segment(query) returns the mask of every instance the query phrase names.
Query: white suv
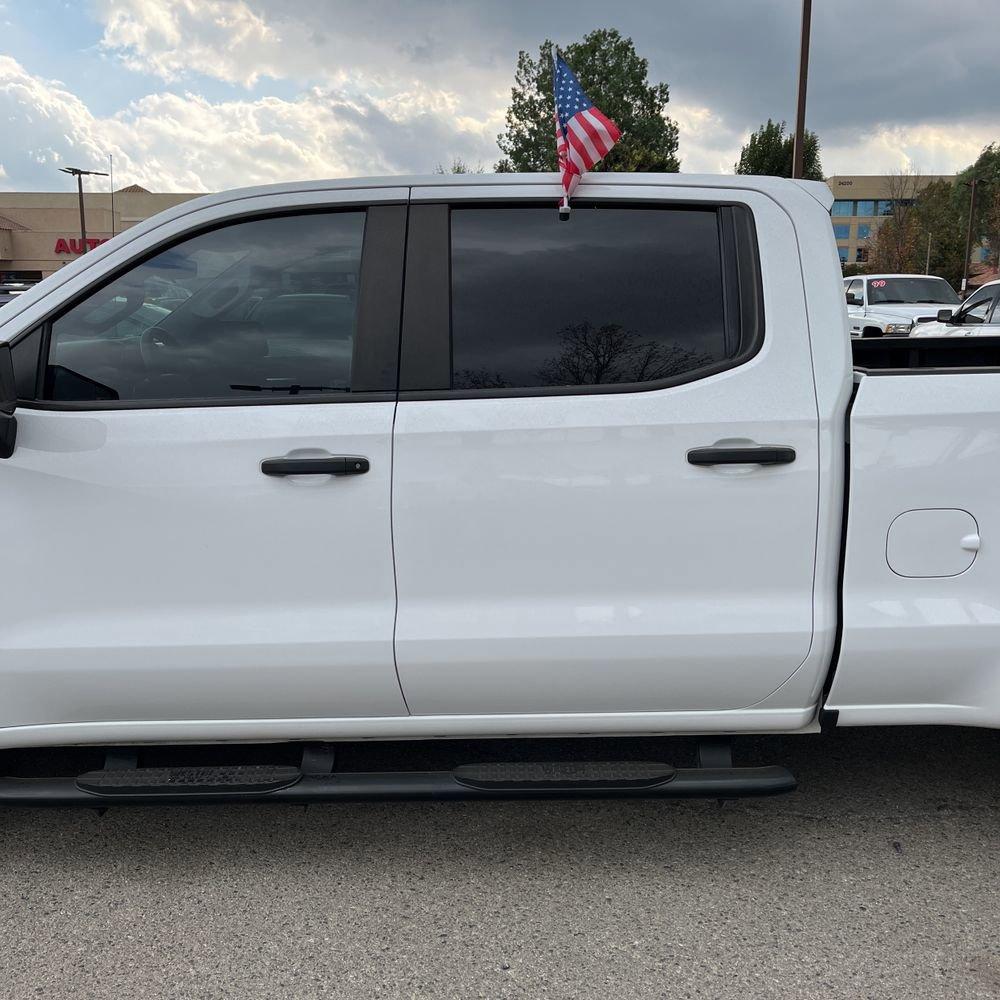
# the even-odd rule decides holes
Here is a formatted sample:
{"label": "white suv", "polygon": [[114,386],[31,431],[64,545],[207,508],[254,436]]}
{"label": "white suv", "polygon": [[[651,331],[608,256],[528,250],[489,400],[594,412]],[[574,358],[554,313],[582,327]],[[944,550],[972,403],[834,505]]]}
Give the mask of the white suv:
{"label": "white suv", "polygon": [[943,278],[928,275],[887,274],[849,277],[843,278],[852,336],[869,338],[888,335],[907,336],[916,322],[934,320],[941,307],[957,307],[961,300],[949,283]]}

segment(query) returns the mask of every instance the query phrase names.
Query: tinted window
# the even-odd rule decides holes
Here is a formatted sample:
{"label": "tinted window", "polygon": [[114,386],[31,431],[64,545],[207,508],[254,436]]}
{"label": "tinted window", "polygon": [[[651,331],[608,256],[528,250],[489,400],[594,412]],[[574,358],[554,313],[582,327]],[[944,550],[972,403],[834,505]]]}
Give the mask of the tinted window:
{"label": "tinted window", "polygon": [[164,251],[137,266],[69,310],[53,323],[46,381],[46,398],[60,400],[219,399],[350,390],[358,286],[365,215],[362,211],[256,219],[207,232]]}
{"label": "tinted window", "polygon": [[875,201],[871,200],[859,200],[856,204],[856,216],[869,217],[875,215]]}
{"label": "tinted window", "polygon": [[831,214],[836,217],[848,217],[852,215],[853,209],[853,200],[835,200],[831,210]]}
{"label": "tinted window", "polygon": [[545,208],[457,208],[451,214],[452,282],[452,388],[463,389],[577,386],[656,381],[701,368],[736,355],[740,339],[726,323],[719,213],[714,210],[574,207],[570,220],[561,222],[555,209]]}
{"label": "tinted window", "polygon": [[871,233],[871,226],[868,224],[859,223],[857,227],[857,238],[860,240],[869,238]]}
{"label": "tinted window", "polygon": [[940,278],[915,276],[911,277],[872,279],[868,281],[868,304],[904,303],[953,304],[958,302],[959,298],[952,288],[945,280]]}
{"label": "tinted window", "polygon": [[849,224],[834,224],[833,228],[835,237],[838,240],[848,240],[850,227]]}

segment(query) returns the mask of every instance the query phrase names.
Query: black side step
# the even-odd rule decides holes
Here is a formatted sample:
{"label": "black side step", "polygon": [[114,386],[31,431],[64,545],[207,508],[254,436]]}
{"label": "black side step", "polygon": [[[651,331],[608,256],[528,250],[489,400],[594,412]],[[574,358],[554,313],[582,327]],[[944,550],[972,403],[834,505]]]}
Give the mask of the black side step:
{"label": "black side step", "polygon": [[738,767],[703,766],[677,769],[668,764],[652,762],[579,762],[464,765],[451,771],[333,772],[332,755],[317,768],[315,751],[306,751],[303,768],[280,766],[113,768],[88,772],[76,778],[0,778],[0,805],[107,807],[127,804],[237,802],[305,803],[327,801],[570,798],[727,798],[781,794],[796,789],[796,779],[784,766]]}
{"label": "black side step", "polygon": [[240,795],[269,793],[293,785],[301,779],[302,771],[295,766],[255,766],[177,767],[109,769],[82,774],[76,780],[77,787],[86,792],[105,796],[215,794]]}

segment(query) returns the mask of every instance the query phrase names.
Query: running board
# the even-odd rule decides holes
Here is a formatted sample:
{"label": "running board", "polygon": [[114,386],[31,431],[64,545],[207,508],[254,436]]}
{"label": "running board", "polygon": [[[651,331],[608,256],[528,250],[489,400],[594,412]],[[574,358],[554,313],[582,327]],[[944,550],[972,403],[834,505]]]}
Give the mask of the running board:
{"label": "running board", "polygon": [[[797,779],[781,766],[749,767],[713,766],[678,768],[657,762],[565,762],[464,765],[449,771],[333,772],[333,750],[317,756],[315,749],[304,751],[302,767],[257,765],[137,768],[120,766],[120,761],[109,761],[109,767],[72,778],[0,778],[0,805],[103,807],[117,805],[246,802],[263,802],[305,804],[328,801],[585,798],[729,798],[772,795],[794,791]],[[709,766],[717,763],[707,752],[698,759]]]}

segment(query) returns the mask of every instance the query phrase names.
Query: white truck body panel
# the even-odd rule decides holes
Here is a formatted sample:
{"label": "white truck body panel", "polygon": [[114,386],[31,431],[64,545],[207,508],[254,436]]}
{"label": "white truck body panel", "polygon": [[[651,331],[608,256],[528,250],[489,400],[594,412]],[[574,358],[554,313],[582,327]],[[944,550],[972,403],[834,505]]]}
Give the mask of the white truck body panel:
{"label": "white truck body panel", "polygon": [[[1000,565],[992,556],[994,539],[1000,536],[1000,437],[996,375],[971,373],[865,377],[861,379],[851,412],[851,472],[843,594],[843,642],[827,705],[839,711],[839,725],[940,724],[1000,726]],[[925,540],[916,553],[924,561],[938,556],[938,567],[927,565],[925,577],[904,577],[893,571],[887,559],[887,536],[893,522],[904,512],[962,511],[967,515],[955,525],[925,517]],[[972,531],[981,536],[981,552],[962,547]],[[970,564],[964,572],[951,576],[955,557]]]}
{"label": "white truck body panel", "polygon": [[[762,350],[740,366],[680,385],[646,391],[526,397],[68,411],[18,406],[18,450],[0,465],[0,511],[10,525],[4,551],[15,575],[0,627],[0,746],[75,743],[812,731],[837,647],[845,471],[845,420],[852,384],[848,324],[825,187],[756,177],[591,175],[576,196],[604,201],[743,204],[754,214],[763,283],[765,334]],[[842,642],[829,701],[846,723],[1000,723],[988,536],[993,497],[981,477],[994,452],[995,374],[863,378],[855,402]],[[14,340],[130,262],[210,223],[274,212],[383,202],[488,201],[560,197],[555,176],[502,175],[311,183],[242,191],[189,202],[122,234],[0,310],[0,344]],[[891,524],[908,511],[966,511],[987,538],[987,549],[960,575],[915,578],[892,572],[885,558]],[[259,474],[262,457],[306,454],[368,454],[372,472],[355,481],[268,479]],[[683,457],[690,448],[734,442],[794,446],[794,465],[694,468]],[[955,557],[950,526],[932,547],[950,568]],[[911,546],[920,532],[904,521],[893,544]],[[145,561],[151,566],[141,591],[126,582]]]}

